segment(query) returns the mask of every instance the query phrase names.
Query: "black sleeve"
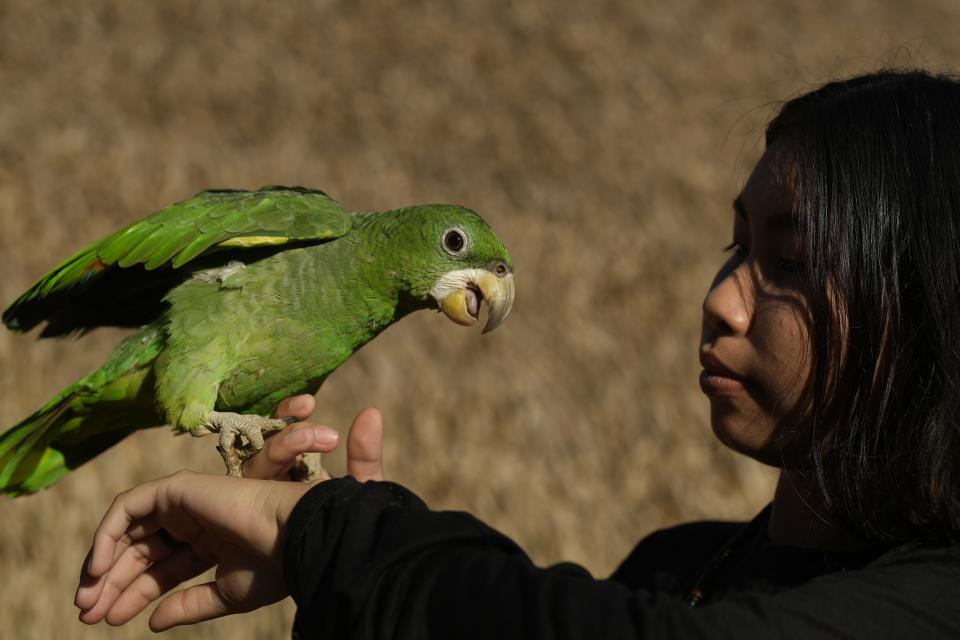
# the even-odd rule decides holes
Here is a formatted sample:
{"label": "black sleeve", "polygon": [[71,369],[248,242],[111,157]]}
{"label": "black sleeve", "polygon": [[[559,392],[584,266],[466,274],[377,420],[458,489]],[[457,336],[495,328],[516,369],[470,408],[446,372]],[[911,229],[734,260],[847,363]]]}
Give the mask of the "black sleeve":
{"label": "black sleeve", "polygon": [[285,546],[286,579],[298,607],[293,636],[303,638],[408,638],[422,640],[446,639],[665,638],[791,638],[806,639],[846,638],[959,637],[960,611],[956,595],[960,580],[960,563],[954,554],[915,555],[854,572],[833,574],[777,594],[742,593],[692,610],[681,600],[630,589],[620,582],[593,579],[585,569],[568,564],[538,569],[513,542],[465,513],[429,511],[419,498],[398,485],[386,482],[358,483],[349,477],[318,484],[298,503],[289,521]]}

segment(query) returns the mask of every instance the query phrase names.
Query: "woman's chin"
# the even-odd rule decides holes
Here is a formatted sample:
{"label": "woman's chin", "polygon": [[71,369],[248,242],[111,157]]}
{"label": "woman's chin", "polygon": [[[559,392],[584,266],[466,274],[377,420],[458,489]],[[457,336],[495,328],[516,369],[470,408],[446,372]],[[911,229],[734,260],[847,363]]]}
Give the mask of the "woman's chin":
{"label": "woman's chin", "polygon": [[773,442],[775,429],[774,422],[765,416],[747,418],[741,413],[732,410],[725,402],[723,406],[716,406],[720,403],[711,402],[711,426],[714,434],[723,445],[732,450],[767,465],[779,468],[783,466],[783,450]]}

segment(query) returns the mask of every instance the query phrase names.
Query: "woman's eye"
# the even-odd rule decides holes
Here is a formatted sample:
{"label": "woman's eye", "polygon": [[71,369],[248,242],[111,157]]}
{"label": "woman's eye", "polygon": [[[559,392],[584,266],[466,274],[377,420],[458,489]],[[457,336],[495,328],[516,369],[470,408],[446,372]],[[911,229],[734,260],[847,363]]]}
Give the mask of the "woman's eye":
{"label": "woman's eye", "polygon": [[[775,260],[778,269],[785,273],[793,274],[802,273],[805,269],[803,262],[786,258],[779,257]],[[739,242],[735,241],[724,247],[724,252],[731,252],[739,258],[744,259],[750,253],[750,249]]]}
{"label": "woman's eye", "polygon": [[462,251],[466,243],[465,237],[462,232],[456,229],[451,229],[444,234],[443,243],[446,250],[453,254],[457,254]]}

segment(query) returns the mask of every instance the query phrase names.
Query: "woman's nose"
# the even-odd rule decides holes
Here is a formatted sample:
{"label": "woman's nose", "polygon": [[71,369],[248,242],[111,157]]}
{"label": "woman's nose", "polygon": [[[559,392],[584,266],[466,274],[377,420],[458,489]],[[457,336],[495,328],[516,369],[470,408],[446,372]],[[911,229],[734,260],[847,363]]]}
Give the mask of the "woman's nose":
{"label": "woman's nose", "polygon": [[703,304],[703,313],[706,320],[719,334],[745,335],[749,328],[753,311],[754,299],[754,288],[752,284],[747,263],[743,262],[732,270],[720,273],[705,297]]}

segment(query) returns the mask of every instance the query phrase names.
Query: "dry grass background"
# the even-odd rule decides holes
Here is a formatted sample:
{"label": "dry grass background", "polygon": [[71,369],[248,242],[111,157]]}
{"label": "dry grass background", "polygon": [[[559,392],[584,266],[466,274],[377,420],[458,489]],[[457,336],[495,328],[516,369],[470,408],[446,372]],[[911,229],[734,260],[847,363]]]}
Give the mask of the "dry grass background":
{"label": "dry grass background", "polygon": [[[809,1],[542,2],[122,2],[44,3],[4,0],[0,6],[0,247],[3,258],[0,303],[7,304],[58,260],[128,221],[207,187],[253,188],[272,182],[322,187],[352,209],[378,209],[423,202],[460,202],[480,211],[505,240],[515,260],[519,296],[512,319],[488,337],[456,327],[435,314],[419,314],[390,329],[332,376],[319,394],[318,419],[343,427],[364,405],[378,405],[388,416],[388,475],[418,492],[435,508],[467,509],[516,539],[542,564],[571,559],[604,576],[649,530],[690,518],[747,518],[767,500],[774,473],[729,454],[713,440],[696,382],[700,300],[728,235],[729,205],[757,154],[760,131],[772,103],[838,75],[874,69],[882,63],[960,68],[960,8],[951,0],[890,3]],[[93,528],[115,492],[184,466],[219,471],[214,443],[172,438],[164,429],[136,435],[43,494],[0,504],[0,636],[15,638],[138,638],[149,634],[144,616],[119,629],[84,627],[75,620],[72,589]],[[80,341],[41,342],[0,332],[0,409],[10,425],[102,360],[122,333],[103,330]],[[286,637],[293,609],[287,605],[169,633],[169,637],[240,638]]]}

